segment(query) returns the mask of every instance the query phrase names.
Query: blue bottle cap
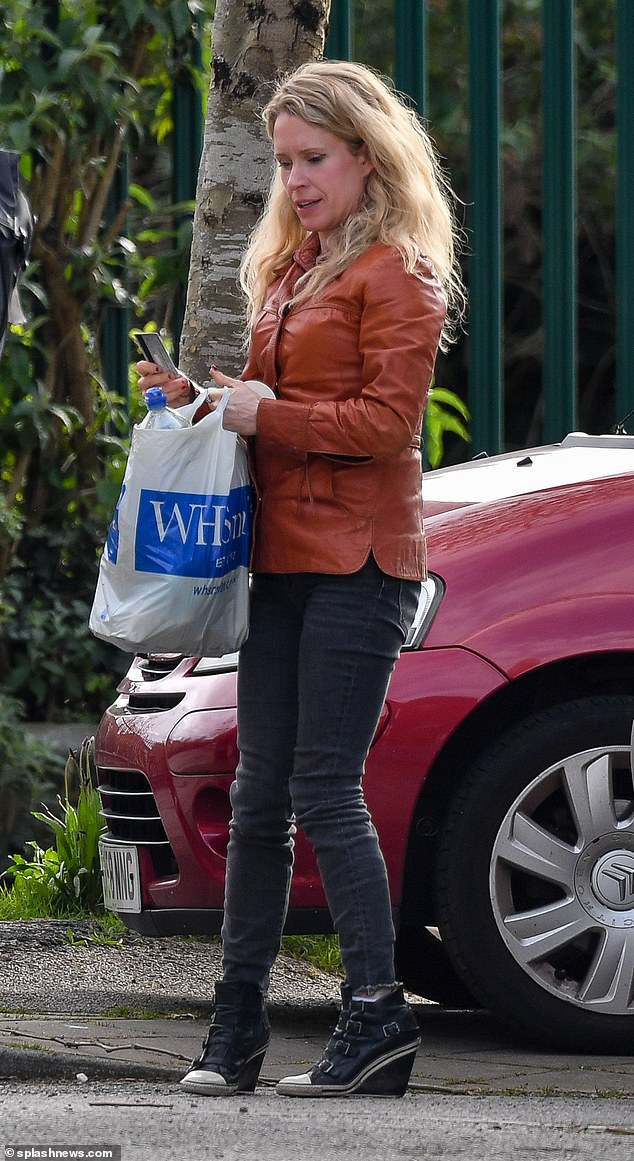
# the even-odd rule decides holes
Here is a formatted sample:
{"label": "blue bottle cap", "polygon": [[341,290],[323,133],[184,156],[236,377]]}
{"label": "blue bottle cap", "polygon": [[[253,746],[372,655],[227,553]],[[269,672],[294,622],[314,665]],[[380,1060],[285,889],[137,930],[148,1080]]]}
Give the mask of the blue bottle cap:
{"label": "blue bottle cap", "polygon": [[149,389],[145,394],[145,401],[146,405],[149,410],[157,410],[167,405],[167,397],[161,388],[156,386]]}

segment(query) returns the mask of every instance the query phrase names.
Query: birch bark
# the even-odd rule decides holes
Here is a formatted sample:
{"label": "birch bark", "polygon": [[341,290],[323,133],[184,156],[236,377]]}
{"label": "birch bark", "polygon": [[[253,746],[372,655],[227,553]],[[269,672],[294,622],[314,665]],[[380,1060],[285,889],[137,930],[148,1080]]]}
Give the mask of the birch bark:
{"label": "birch bark", "polygon": [[198,382],[208,379],[212,361],[228,374],[237,374],[243,365],[242,338],[244,322],[243,302],[238,283],[239,264],[250,233],[261,212],[272,173],[271,148],[259,116],[273,80],[304,62],[322,57],[331,0],[217,0],[213,31],[212,71],[201,162],[199,171],[186,309],[180,347],[180,366]]}

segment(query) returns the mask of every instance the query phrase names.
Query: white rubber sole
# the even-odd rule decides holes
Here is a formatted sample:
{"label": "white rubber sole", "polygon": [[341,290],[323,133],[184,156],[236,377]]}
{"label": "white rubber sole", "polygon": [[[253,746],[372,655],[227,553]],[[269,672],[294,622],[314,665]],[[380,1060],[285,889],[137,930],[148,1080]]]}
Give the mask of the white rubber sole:
{"label": "white rubber sole", "polygon": [[356,1077],[346,1085],[328,1084],[316,1084],[302,1080],[310,1074],[282,1078],[276,1086],[275,1091],[280,1095],[299,1097],[330,1097],[354,1095],[391,1096],[395,1097],[404,1095],[410,1075],[419,1041],[414,1045],[410,1044],[390,1055],[370,1064]]}

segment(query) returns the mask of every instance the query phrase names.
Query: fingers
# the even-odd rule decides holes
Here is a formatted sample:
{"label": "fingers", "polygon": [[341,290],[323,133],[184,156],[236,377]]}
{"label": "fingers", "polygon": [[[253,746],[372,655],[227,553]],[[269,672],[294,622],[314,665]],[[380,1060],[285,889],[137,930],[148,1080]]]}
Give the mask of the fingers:
{"label": "fingers", "polygon": [[181,404],[188,402],[195,397],[190,380],[184,377],[180,377],[167,384],[169,390],[163,389],[172,400]]}
{"label": "fingers", "polygon": [[135,364],[135,368],[140,377],[146,376],[150,374],[156,374],[160,370],[157,365],[146,360],[140,360]]}
{"label": "fingers", "polygon": [[164,371],[158,365],[141,359],[135,366],[138,376],[138,386],[143,394],[152,387],[158,386],[164,391],[169,405],[181,405],[188,400],[191,393],[191,383],[186,377],[175,377],[170,373]]}
{"label": "fingers", "polygon": [[206,395],[208,405],[211,411],[214,411],[218,405],[224,394],[224,388],[220,388],[216,390],[213,388],[208,388]]}
{"label": "fingers", "polygon": [[[223,396],[225,387],[234,388],[241,385],[241,381],[230,377],[221,372],[214,364],[210,369],[210,381],[212,385],[207,390],[207,400],[210,410],[214,411],[217,407],[220,400]],[[217,390],[214,390],[213,384],[217,385]]]}
{"label": "fingers", "polygon": [[233,378],[224,374],[214,364],[210,369],[210,374],[213,381],[220,387],[227,387],[234,388],[244,385],[242,379]]}

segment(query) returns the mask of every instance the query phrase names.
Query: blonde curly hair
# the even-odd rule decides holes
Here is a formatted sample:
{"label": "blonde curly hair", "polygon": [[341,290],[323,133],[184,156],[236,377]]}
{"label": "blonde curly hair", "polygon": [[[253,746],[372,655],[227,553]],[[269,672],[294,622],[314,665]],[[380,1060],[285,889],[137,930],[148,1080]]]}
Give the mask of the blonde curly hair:
{"label": "blonde curly hair", "polygon": [[[425,257],[432,265],[444,289],[449,306],[440,346],[445,349],[455,336],[456,325],[464,313],[465,295],[457,258],[462,236],[454,215],[455,198],[440,165],[432,142],[417,116],[375,71],[358,63],[327,60],[305,64],[279,82],[261,114],[271,140],[277,116],[284,112],[331,132],[356,151],[364,145],[373,166],[360,207],[339,227],[335,244],[303,281],[294,301],[300,301],[318,292],[353,262],[364,250],[377,241],[393,246],[401,253],[407,271],[415,274],[419,261]],[[249,329],[262,306],[268,287],[288,265],[295,250],[308,235],[294,212],[278,170],[273,177],[265,209],[252,235],[241,266],[240,282],[247,299]]]}

